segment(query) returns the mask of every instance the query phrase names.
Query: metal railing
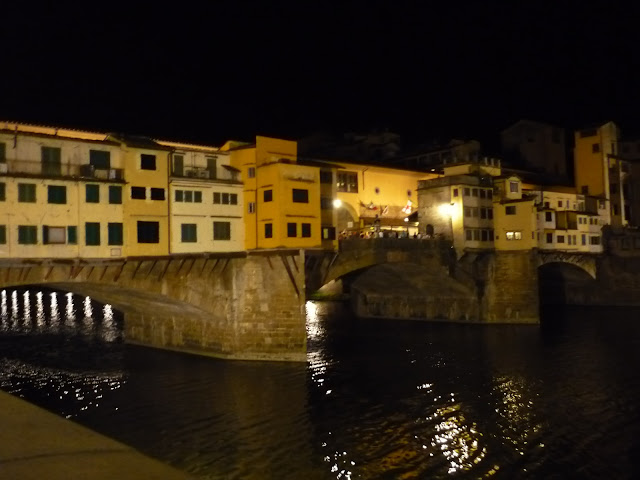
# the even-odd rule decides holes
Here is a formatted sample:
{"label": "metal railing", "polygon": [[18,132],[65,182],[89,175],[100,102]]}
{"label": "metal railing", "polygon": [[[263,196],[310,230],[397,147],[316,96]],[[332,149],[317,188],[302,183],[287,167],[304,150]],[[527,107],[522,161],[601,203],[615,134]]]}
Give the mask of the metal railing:
{"label": "metal railing", "polygon": [[124,180],[124,173],[123,169],[111,168],[98,168],[89,164],[80,165],[67,163],[47,163],[38,161],[16,160],[8,160],[5,162],[0,162],[0,175],[10,175],[23,174],[31,176],[60,177],[65,177],[84,178],[106,180]]}

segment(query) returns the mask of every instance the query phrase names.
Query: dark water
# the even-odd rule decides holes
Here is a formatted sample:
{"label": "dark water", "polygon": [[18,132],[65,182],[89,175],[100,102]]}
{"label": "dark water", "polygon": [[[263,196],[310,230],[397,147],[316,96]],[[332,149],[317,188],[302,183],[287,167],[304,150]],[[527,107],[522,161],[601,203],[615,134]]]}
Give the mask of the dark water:
{"label": "dark water", "polygon": [[308,303],[309,356],[307,364],[228,362],[124,345],[121,336],[121,319],[108,308],[83,298],[55,294],[55,309],[50,292],[30,291],[26,309],[24,290],[0,292],[0,387],[205,479],[310,479],[553,478],[615,479],[640,477],[640,311],[619,309],[574,309],[546,316],[542,326],[477,326],[356,320],[337,304]]}

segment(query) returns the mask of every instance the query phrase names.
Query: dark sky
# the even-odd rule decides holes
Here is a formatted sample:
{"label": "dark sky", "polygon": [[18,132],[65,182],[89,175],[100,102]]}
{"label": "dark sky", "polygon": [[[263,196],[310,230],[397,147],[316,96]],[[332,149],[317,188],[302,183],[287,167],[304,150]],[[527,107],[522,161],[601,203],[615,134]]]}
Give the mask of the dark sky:
{"label": "dark sky", "polygon": [[146,8],[103,3],[77,10],[53,1],[46,9],[38,4],[3,6],[1,30],[0,119],[4,119],[143,134],[181,140],[220,143],[228,138],[251,139],[256,133],[294,138],[319,130],[347,131],[389,128],[411,141],[458,136],[494,141],[500,130],[521,117],[551,122],[570,128],[613,119],[628,133],[637,131],[640,106],[638,8],[627,3],[570,1],[475,1],[471,2],[327,1],[243,2],[210,1],[206,7],[173,2],[171,7]]}

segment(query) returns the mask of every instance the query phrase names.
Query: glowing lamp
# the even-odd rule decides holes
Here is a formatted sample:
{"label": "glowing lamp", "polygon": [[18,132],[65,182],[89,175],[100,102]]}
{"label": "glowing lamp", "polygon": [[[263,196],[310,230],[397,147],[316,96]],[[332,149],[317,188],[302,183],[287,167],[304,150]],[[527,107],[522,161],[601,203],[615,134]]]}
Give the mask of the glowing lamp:
{"label": "glowing lamp", "polygon": [[333,200],[333,207],[336,208],[340,208],[342,205],[342,201],[340,199],[337,199]]}

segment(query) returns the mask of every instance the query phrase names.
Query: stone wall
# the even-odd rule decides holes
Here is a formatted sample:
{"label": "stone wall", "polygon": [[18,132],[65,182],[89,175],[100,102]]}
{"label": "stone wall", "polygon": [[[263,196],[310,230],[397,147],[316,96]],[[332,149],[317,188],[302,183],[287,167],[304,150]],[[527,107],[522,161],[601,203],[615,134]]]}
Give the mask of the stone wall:
{"label": "stone wall", "polygon": [[108,303],[125,314],[125,341],[137,344],[233,359],[306,361],[306,319],[304,309],[304,258],[300,251],[265,252],[261,255],[208,257],[194,256],[171,258],[130,259],[125,262],[35,265],[21,266],[0,265],[0,286],[41,285],[90,296],[103,303]]}

